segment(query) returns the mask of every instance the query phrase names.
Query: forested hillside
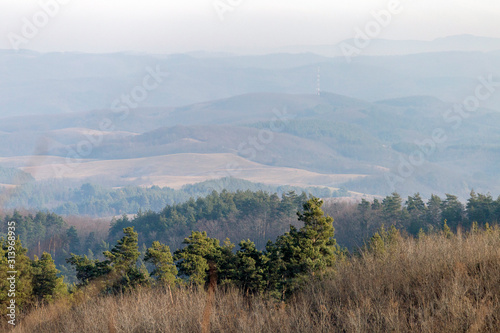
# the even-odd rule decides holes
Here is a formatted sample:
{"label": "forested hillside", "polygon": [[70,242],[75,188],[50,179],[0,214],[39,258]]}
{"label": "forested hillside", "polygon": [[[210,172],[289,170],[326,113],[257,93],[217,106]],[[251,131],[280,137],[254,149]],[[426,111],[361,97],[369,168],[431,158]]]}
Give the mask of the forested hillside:
{"label": "forested hillside", "polygon": [[[268,242],[262,251],[249,239],[240,241],[237,248],[228,238],[221,242],[204,232],[192,231],[179,248],[172,253],[168,244],[155,240],[141,252],[139,237],[133,226],[125,226],[115,244],[96,258],[72,253],[66,260],[76,271],[77,283],[68,289],[61,278],[51,255],[46,252],[31,259],[26,256],[26,249],[7,232],[1,243],[1,265],[6,267],[8,254],[12,247],[17,252],[18,286],[17,306],[20,311],[18,332],[74,332],[83,328],[90,333],[104,329],[129,331],[154,330],[158,325],[172,329],[181,326],[190,330],[235,330],[238,325],[234,315],[237,310],[245,332],[251,327],[258,327],[260,331],[288,331],[287,326],[306,332],[337,330],[388,330],[453,332],[470,330],[491,331],[500,323],[500,304],[494,295],[500,282],[497,270],[500,265],[498,214],[499,200],[494,201],[491,196],[472,193],[465,209],[451,194],[443,201],[434,195],[426,205],[417,193],[401,207],[401,198],[395,193],[382,201],[362,202],[356,206],[360,213],[379,210],[391,227],[382,227],[365,239],[364,245],[351,253],[337,243],[333,219],[322,211],[323,202],[317,198],[289,194],[281,198],[261,192],[213,193],[205,198],[165,208],[157,221],[170,221],[195,227],[194,221],[198,219],[221,219],[239,211],[247,215],[257,208],[271,205],[273,211],[291,210],[303,203],[296,213],[297,226],[289,225],[286,231]],[[413,213],[422,221],[417,236],[408,235],[404,229]],[[148,225],[146,215],[138,214],[132,223],[140,227]],[[40,225],[52,225],[57,217],[39,216]],[[161,317],[155,307],[160,306],[174,313]],[[113,231],[129,222],[124,218],[111,226]],[[148,321],[138,315],[137,305],[148,314]],[[447,220],[431,221],[436,216],[450,218],[451,229]],[[6,295],[7,285],[2,283],[2,295]],[[184,220],[184,216],[192,216],[192,220]],[[8,311],[3,311],[1,315],[7,317]],[[119,313],[110,308],[120,308]]]}
{"label": "forested hillside", "polygon": [[299,196],[292,191],[281,196],[264,192],[239,191],[232,193],[224,190],[220,193],[214,192],[203,198],[191,199],[181,204],[169,205],[159,212],[147,211],[141,211],[132,220],[125,216],[116,220],[112,221],[109,233],[109,242],[117,241],[124,227],[133,227],[139,233],[141,243],[149,244],[156,239],[174,247],[179,247],[183,239],[193,230],[207,231],[211,236],[223,240],[227,237],[231,239],[244,239],[251,238],[261,250],[269,239],[274,239],[277,235],[281,234],[292,224],[296,224],[296,213],[308,197],[303,193]]}
{"label": "forested hillside", "polygon": [[[90,218],[61,217],[53,213],[43,212],[29,214],[16,211],[4,216],[0,235],[7,235],[7,223],[15,220],[21,243],[28,248],[28,255],[40,257],[45,252],[50,253],[57,267],[69,282],[77,281],[75,273],[65,261],[71,253],[103,259],[102,254],[120,239],[124,228],[133,227],[138,233],[138,243],[142,254],[155,241],[159,241],[175,249],[182,247],[182,242],[193,231],[207,232],[209,236],[222,242],[227,237],[233,241],[251,239],[258,250],[264,250],[267,242],[286,232],[290,225],[300,228],[302,224],[295,215],[309,195],[290,192],[279,195],[261,191],[254,192],[250,191],[212,191],[207,195],[175,204],[169,204],[158,210],[139,209],[135,215],[127,215],[98,222]],[[418,236],[420,232],[431,233],[446,226],[452,230],[459,228],[470,229],[475,221],[481,226],[486,224],[495,225],[500,219],[500,200],[487,195],[472,192],[466,203],[460,202],[456,196],[449,194],[443,198],[434,195],[426,199],[417,194],[404,198],[395,193],[382,199],[367,200],[363,199],[359,202],[325,199],[322,209],[334,218],[335,238],[341,246],[353,251],[364,246],[367,239],[381,228],[394,225],[404,235]]]}
{"label": "forested hillside", "polygon": [[[298,195],[292,192],[280,196],[263,192],[240,191],[235,193],[224,191],[220,193],[214,192],[204,198],[192,199],[182,204],[170,205],[158,212],[142,211],[133,218],[125,216],[112,222],[108,242],[115,242],[124,227],[134,227],[139,233],[139,239],[148,245],[154,238],[175,247],[193,230],[205,231],[222,241],[226,237],[233,239],[242,239],[251,238],[261,250],[266,243],[285,231],[290,224],[296,225],[295,213],[307,197],[304,193]],[[371,201],[363,199],[359,203],[330,199],[322,206],[326,213],[334,218],[333,224],[336,230],[336,238],[341,245],[353,250],[363,245],[367,238],[383,226],[388,227],[393,225],[403,232],[416,237],[420,231],[429,232],[442,229],[446,220],[446,225],[455,231],[457,227],[470,228],[473,222],[494,224],[500,221],[500,198],[494,199],[490,195],[472,193],[465,204],[452,194],[447,194],[444,198],[434,195],[427,199],[421,197],[418,193],[405,199],[395,192],[384,198]]]}
{"label": "forested hillside", "polygon": [[[250,182],[245,180],[232,177],[213,179],[198,183],[186,185],[179,189],[167,187],[152,186],[148,187],[134,186],[127,186],[120,188],[113,188],[97,183],[70,183],[55,180],[42,182],[25,181],[24,178],[16,176],[22,186],[16,186],[0,189],[0,198],[5,209],[14,209],[19,208],[33,210],[50,210],[61,215],[73,215],[97,217],[107,217],[125,214],[136,214],[139,210],[146,211],[150,210],[160,211],[167,205],[185,202],[191,197],[196,198],[207,195],[215,191],[220,192],[225,189],[232,192],[239,190],[264,191],[271,193],[275,192],[280,195],[287,192],[294,191],[298,193],[303,192],[324,198],[337,197],[349,197],[351,194],[343,188],[337,190],[327,187],[304,187],[285,185],[271,185]],[[32,179],[28,174],[20,173],[23,175]]]}

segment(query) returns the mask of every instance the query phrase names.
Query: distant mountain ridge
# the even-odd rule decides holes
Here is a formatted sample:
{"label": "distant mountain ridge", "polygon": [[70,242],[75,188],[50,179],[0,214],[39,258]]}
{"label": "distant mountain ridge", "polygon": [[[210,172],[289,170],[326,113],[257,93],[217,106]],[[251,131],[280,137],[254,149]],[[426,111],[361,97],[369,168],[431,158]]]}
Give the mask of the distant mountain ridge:
{"label": "distant mountain ridge", "polygon": [[[482,38],[471,36],[457,36],[426,42],[373,40],[362,52],[349,63],[341,54],[331,57],[314,54],[314,47],[308,47],[296,54],[283,52],[261,55],[215,55],[203,57],[195,54],[156,55],[129,53],[96,54],[74,53],[38,53],[30,51],[18,51],[0,50],[0,84],[2,91],[0,98],[0,118],[17,115],[69,113],[107,109],[115,102],[141,85],[149,69],[157,68],[168,74],[157,88],[148,92],[147,98],[139,103],[139,107],[177,107],[254,93],[316,94],[318,68],[321,76],[320,90],[364,100],[373,101],[419,95],[427,95],[451,102],[468,94],[479,76],[490,75],[500,77],[499,39]],[[484,102],[490,107],[500,107],[500,97],[496,96]],[[392,48],[406,50],[404,55],[393,54],[381,51]],[[327,47],[338,53],[340,49],[336,45]],[[485,52],[488,48],[495,51]]]}
{"label": "distant mountain ridge", "polygon": [[[500,38],[486,37],[476,36],[467,34],[437,38],[429,41],[421,40],[407,40],[371,39],[368,47],[362,49],[362,54],[373,56],[398,55],[405,55],[423,53],[430,53],[460,51],[471,52],[469,51],[490,52],[500,50]],[[309,52],[323,56],[331,57],[336,56],[344,56],[341,46],[347,44],[355,46],[360,44],[353,38],[344,40],[336,44],[332,45],[291,46],[280,48],[279,52],[298,53]]]}

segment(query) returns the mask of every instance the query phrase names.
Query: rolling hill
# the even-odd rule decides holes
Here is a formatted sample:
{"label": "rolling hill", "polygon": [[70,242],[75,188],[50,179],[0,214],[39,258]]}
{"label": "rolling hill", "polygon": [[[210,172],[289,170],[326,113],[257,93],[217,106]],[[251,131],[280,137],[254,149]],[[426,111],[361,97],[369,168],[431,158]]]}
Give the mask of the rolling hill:
{"label": "rolling hill", "polygon": [[[156,185],[176,187],[218,177],[230,176],[270,184],[316,185],[338,187],[343,186],[350,190],[370,194],[383,195],[395,190],[407,195],[419,191],[424,195],[447,192],[457,193],[465,197],[472,188],[485,192],[500,188],[496,171],[500,161],[498,156],[500,135],[497,130],[500,119],[500,112],[482,107],[461,122],[458,130],[442,118],[454,105],[431,96],[411,96],[372,102],[324,92],[320,95],[263,93],[248,94],[178,107],[133,108],[126,117],[109,109],[76,113],[4,118],[0,128],[2,140],[0,166],[21,168],[37,179],[57,178],[57,170],[66,169],[62,178],[74,181],[100,181],[112,186],[137,185]],[[436,128],[442,130],[446,138],[418,165],[413,167],[409,175],[402,174],[401,167],[413,155],[422,151],[422,142],[431,139]],[[99,124],[107,118],[111,125],[106,131],[99,130]],[[243,166],[236,176],[223,169],[234,169],[234,164]],[[390,180],[399,177],[396,183]]]}

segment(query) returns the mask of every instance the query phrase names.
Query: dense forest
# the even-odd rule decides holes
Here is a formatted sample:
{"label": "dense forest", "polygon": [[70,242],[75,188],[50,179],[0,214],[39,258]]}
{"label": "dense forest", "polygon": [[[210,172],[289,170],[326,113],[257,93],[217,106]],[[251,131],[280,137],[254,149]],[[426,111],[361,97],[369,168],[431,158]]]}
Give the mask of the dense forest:
{"label": "dense forest", "polygon": [[[113,294],[151,285],[166,285],[170,287],[188,285],[203,286],[209,283],[239,287],[247,293],[258,293],[267,292],[278,299],[285,299],[297,288],[306,274],[330,267],[345,254],[336,243],[334,237],[333,218],[325,216],[321,209],[322,200],[312,197],[303,204],[303,208],[297,212],[298,219],[303,225],[300,229],[290,225],[289,231],[277,237],[275,242],[268,241],[265,251],[258,250],[251,240],[242,240],[237,251],[233,251],[235,247],[228,238],[221,244],[218,239],[209,237],[206,232],[193,231],[183,242],[183,247],[171,253],[169,246],[155,240],[142,254],[139,250],[138,234],[132,226],[123,228],[121,237],[111,249],[102,252],[102,259],[93,259],[88,256],[71,253],[64,260],[75,269],[78,283],[67,286],[59,275],[52,254],[46,252],[31,259],[27,255],[27,249],[22,245],[21,236],[26,239],[28,244],[34,244],[33,234],[26,230],[27,226],[62,228],[61,219],[55,215],[39,213],[35,216],[21,217],[19,213],[6,217],[6,237],[0,240],[0,255],[2,270],[6,275],[2,282],[2,305],[8,305],[10,282],[6,279],[11,257],[15,258],[16,280],[15,294],[17,307],[25,310],[36,304],[45,303],[68,296],[93,283],[97,283],[100,294]],[[65,247],[64,253],[72,252],[79,244],[76,238],[71,239],[75,228],[68,228],[64,241],[54,247]],[[229,192],[222,192],[220,196],[215,193],[197,203],[201,206],[216,198],[228,196]],[[295,202],[285,195],[283,205],[296,205],[300,197],[294,197]],[[8,314],[7,306],[2,306],[2,315]],[[197,214],[217,214],[214,210]],[[20,233],[16,239],[17,229]]]}
{"label": "dense forest", "polygon": [[[351,252],[337,243],[333,218],[323,212],[321,199],[290,193],[280,197],[263,192],[214,192],[206,197],[165,208],[160,213],[140,213],[130,221],[125,217],[111,223],[110,238],[119,237],[113,246],[96,258],[71,251],[83,248],[73,227],[66,230],[59,246],[66,247],[64,253],[72,252],[64,260],[75,270],[77,282],[68,286],[61,277],[51,253],[43,252],[40,258],[27,256],[27,250],[22,244],[21,236],[33,246],[35,228],[54,233],[54,229],[64,230],[64,221],[54,213],[23,216],[16,211],[12,216],[6,216],[5,225],[19,223],[19,238],[15,238],[7,226],[0,244],[2,272],[7,272],[9,253],[16,252],[16,303],[24,317],[37,313],[36,308],[58,304],[57,316],[73,315],[68,305],[78,306],[112,295],[138,295],[153,287],[161,295],[165,289],[171,302],[187,293],[200,297],[198,293],[208,287],[207,305],[216,301],[212,299],[216,289],[225,302],[224,297],[250,297],[249,302],[264,302],[261,306],[268,307],[268,302],[281,302],[285,308],[306,303],[309,306],[303,319],[312,320],[311,327],[342,329],[375,325],[383,331],[396,325],[414,329],[428,320],[426,325],[442,325],[447,316],[439,312],[412,314],[413,310],[427,311],[433,307],[425,302],[432,302],[454,316],[461,313],[466,298],[450,300],[436,295],[435,288],[447,293],[455,281],[463,284],[475,303],[471,303],[469,309],[476,319],[459,321],[447,318],[454,328],[474,327],[474,325],[486,328],[498,327],[500,305],[488,292],[472,289],[473,280],[491,289],[499,275],[486,274],[500,258],[497,245],[500,231],[497,224],[499,199],[495,201],[488,195],[475,194],[474,191],[464,207],[456,197],[449,195],[443,200],[433,195],[426,205],[417,193],[404,203],[396,192],[382,201],[363,201],[355,206],[356,217],[379,216],[380,220],[360,219],[357,226],[366,231],[383,220],[389,227],[382,226],[363,241],[363,245]],[[260,250],[251,239],[240,240],[237,247],[227,238],[222,242],[209,236],[206,231],[196,231],[197,221],[209,219],[221,221],[237,214],[250,214],[258,208],[266,207],[278,215],[272,217],[279,220],[281,215],[294,210],[296,225],[290,225]],[[168,245],[152,237],[168,232],[168,221],[193,229],[173,254]],[[373,282],[362,281],[370,289],[362,292],[371,299],[365,306],[355,291],[342,290],[353,283],[356,274],[360,280],[373,276]],[[391,285],[381,275],[374,275],[374,269],[380,274],[380,266],[397,275],[397,280],[386,277]],[[363,320],[354,322],[341,316],[345,315],[354,320],[350,311],[363,311]],[[7,302],[8,281],[2,278],[2,305]],[[423,274],[435,277],[435,287],[422,284]],[[488,302],[494,308],[481,318],[481,303]],[[416,279],[407,283],[417,283],[409,295],[404,287],[405,278]],[[135,225],[143,235],[143,241],[150,245],[140,250],[139,233],[134,230]],[[401,313],[391,312],[391,302],[401,302]],[[322,295],[325,303],[316,303],[307,293]],[[38,327],[49,327],[51,321],[38,317]],[[204,312],[201,324],[210,326],[211,317]],[[376,317],[376,307],[369,302],[380,303],[382,312]],[[429,257],[436,261],[449,260],[438,265],[430,265]],[[376,295],[377,288],[389,288],[387,293]],[[167,229],[154,231],[155,221]],[[462,244],[463,248],[454,252],[447,252]],[[318,321],[313,318],[318,315],[329,317]],[[239,311],[261,311],[245,307]],[[1,315],[7,316],[8,312],[6,305]],[[359,278],[364,271],[367,277]]]}
{"label": "dense forest", "polygon": [[99,217],[106,217],[124,214],[136,214],[140,209],[158,211],[168,205],[185,202],[192,197],[196,198],[205,196],[214,191],[221,191],[225,189],[232,192],[244,189],[282,194],[292,191],[303,192],[319,197],[327,198],[332,197],[346,197],[350,194],[344,189],[335,190],[325,187],[312,187],[304,188],[286,185],[276,186],[250,182],[245,180],[229,177],[204,181],[200,183],[186,185],[177,190],[172,188],[155,186],[148,187],[132,186],[131,185],[119,188],[113,188],[94,183],[72,184],[65,181],[56,181],[34,182],[30,175],[13,168],[0,168],[0,183],[13,184],[23,184],[15,188],[0,188],[0,201],[3,202],[3,207],[13,209],[20,207],[37,210],[49,210],[61,215],[73,215]]}
{"label": "dense forest", "polygon": [[[109,250],[122,236],[123,228],[133,227],[137,233],[141,253],[155,241],[159,241],[173,248],[180,248],[184,239],[193,231],[203,231],[222,242],[227,238],[234,240],[251,239],[258,250],[264,250],[268,241],[288,231],[290,225],[300,228],[302,224],[295,216],[309,196],[305,193],[286,192],[280,195],[261,191],[240,191],[230,192],[224,190],[220,192],[213,191],[204,197],[191,198],[182,203],[166,205],[159,211],[140,209],[134,216],[127,215],[111,220],[108,233],[96,229],[89,219],[81,218],[75,222],[70,218],[47,212],[27,213],[14,212],[4,215],[0,230],[0,236],[7,236],[7,222],[16,221],[17,235],[30,256],[42,256],[43,252],[50,253],[57,267],[68,283],[76,282],[75,272],[65,261],[71,254],[86,255],[91,259],[103,259],[102,253]],[[480,226],[487,224],[493,225],[500,220],[500,198],[494,199],[489,195],[472,193],[466,203],[461,203],[456,196],[448,194],[443,198],[434,195],[426,201],[418,194],[403,199],[397,193],[370,201],[363,199],[359,202],[332,200],[325,199],[322,209],[334,219],[336,239],[341,246],[353,251],[363,246],[368,238],[383,226],[388,227],[394,225],[401,233],[416,236],[420,231],[429,232],[440,230],[446,225],[454,231],[459,227],[470,229],[473,222],[478,222]]]}
{"label": "dense forest", "polygon": [[[191,230],[207,231],[213,236],[221,240],[227,237],[234,239],[252,238],[261,250],[267,241],[286,231],[290,224],[298,226],[295,213],[307,198],[305,192],[298,196],[294,191],[280,195],[263,192],[239,191],[234,193],[223,191],[221,193],[213,192],[204,198],[192,199],[182,204],[170,205],[158,212],[149,211],[141,212],[131,219],[125,216],[112,222],[108,242],[115,242],[124,227],[134,227],[139,233],[141,242],[150,243],[154,239],[160,240],[177,248]],[[474,221],[483,224],[487,223],[491,224],[500,221],[500,198],[493,199],[491,195],[478,194],[471,192],[470,197],[464,205],[456,196],[447,193],[444,199],[434,194],[426,201],[418,193],[403,199],[397,192],[378,200],[368,201],[363,199],[358,203],[348,201],[326,200],[323,208],[334,220],[338,243],[352,250],[363,245],[365,240],[382,226],[393,226],[405,233],[416,236],[421,229],[425,232],[442,229],[445,220],[447,224],[453,231],[458,227],[469,228]]]}

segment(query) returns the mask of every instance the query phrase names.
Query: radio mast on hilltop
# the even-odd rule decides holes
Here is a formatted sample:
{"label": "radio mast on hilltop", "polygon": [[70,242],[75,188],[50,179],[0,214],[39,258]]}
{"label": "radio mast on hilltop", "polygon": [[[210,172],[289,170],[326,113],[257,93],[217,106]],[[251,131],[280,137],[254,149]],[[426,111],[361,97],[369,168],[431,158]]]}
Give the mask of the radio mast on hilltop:
{"label": "radio mast on hilltop", "polygon": [[318,67],[317,72],[317,95],[320,96],[320,67]]}

